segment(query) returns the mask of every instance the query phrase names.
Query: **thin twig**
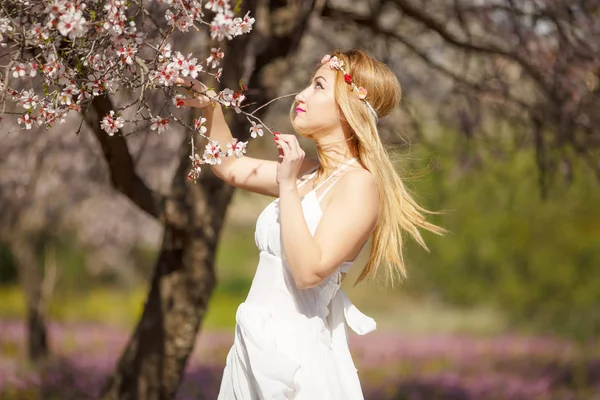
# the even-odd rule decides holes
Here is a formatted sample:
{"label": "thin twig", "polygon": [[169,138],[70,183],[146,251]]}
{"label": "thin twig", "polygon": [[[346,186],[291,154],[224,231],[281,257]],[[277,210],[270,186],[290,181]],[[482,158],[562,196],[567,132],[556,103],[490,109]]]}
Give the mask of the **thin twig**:
{"label": "thin twig", "polygon": [[273,102],[281,99],[284,98],[297,95],[298,94],[297,92],[295,93],[287,94],[273,99],[261,106],[254,110],[250,115],[252,115],[261,109],[267,106],[271,103]]}

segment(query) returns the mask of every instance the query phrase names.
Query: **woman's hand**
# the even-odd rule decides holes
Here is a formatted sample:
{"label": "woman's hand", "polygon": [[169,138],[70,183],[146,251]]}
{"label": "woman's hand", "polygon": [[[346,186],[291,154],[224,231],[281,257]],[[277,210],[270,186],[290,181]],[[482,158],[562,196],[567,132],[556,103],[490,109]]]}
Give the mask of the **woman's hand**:
{"label": "woman's hand", "polygon": [[274,139],[278,146],[279,155],[276,176],[276,180],[280,189],[297,188],[297,179],[299,170],[305,157],[305,153],[301,148],[297,139],[296,136],[288,134],[280,134],[276,131]]}
{"label": "woman's hand", "polygon": [[[184,77],[177,77],[175,83],[185,89],[193,97],[181,99],[181,103],[186,106],[201,108],[211,105],[214,101],[207,96],[214,97],[218,96],[213,90],[209,90],[208,87],[201,82],[188,76]],[[206,95],[197,93],[194,92],[206,93]]]}

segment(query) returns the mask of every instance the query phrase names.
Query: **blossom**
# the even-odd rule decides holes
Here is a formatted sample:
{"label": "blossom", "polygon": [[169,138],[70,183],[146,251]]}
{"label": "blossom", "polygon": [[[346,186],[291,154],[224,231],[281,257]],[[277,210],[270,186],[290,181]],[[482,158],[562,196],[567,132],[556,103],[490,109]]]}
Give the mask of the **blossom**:
{"label": "blossom", "polygon": [[219,61],[224,57],[224,53],[222,52],[220,48],[211,48],[211,54],[206,60],[208,66],[210,63],[210,68],[215,68],[219,66]]}
{"label": "blossom", "polygon": [[360,87],[359,86],[357,95],[359,99],[364,100],[367,98],[367,89],[363,88],[364,87]]}
{"label": "blossom", "polygon": [[151,118],[152,125],[151,123],[150,129],[153,130],[158,130],[159,134],[169,128],[169,120],[158,116]]}
{"label": "blossom", "polygon": [[17,119],[17,123],[20,125],[25,125],[26,130],[27,129],[31,129],[32,127],[33,122],[35,121],[35,117],[32,117],[30,114],[26,113],[21,116]]}
{"label": "blossom", "polygon": [[335,69],[342,69],[344,65],[344,62],[336,57],[336,55],[329,60],[329,64],[330,68]]}
{"label": "blossom", "polygon": [[331,58],[332,57],[328,54],[324,56],[321,61],[321,64],[325,64],[329,62]]}
{"label": "blossom", "polygon": [[207,129],[205,125],[206,119],[206,118],[201,117],[194,120],[194,129],[196,129],[199,133],[204,134],[206,133]]}
{"label": "blossom", "polygon": [[124,46],[120,47],[117,51],[117,55],[120,57],[120,61],[127,64],[132,65],[134,60],[135,55],[138,51],[137,46],[136,46],[126,45],[128,46]]}
{"label": "blossom", "polygon": [[245,96],[242,91],[237,91],[239,92],[234,93],[233,98],[231,101],[231,106],[235,108],[234,109],[236,113],[240,113],[241,111],[241,107],[240,109],[241,103],[245,100],[246,96]]}
{"label": "blossom", "polygon": [[54,53],[50,53],[50,55],[48,58],[48,62],[41,66],[42,72],[46,75],[51,79],[56,79],[60,76],[64,75],[66,69],[64,64]]}
{"label": "blossom", "polygon": [[101,122],[101,128],[105,131],[112,137],[119,129],[123,127],[124,121],[120,115],[115,117],[115,113],[112,109],[109,114],[104,117]]}
{"label": "blossom", "polygon": [[185,59],[180,68],[181,75],[186,76],[190,76],[193,78],[197,78],[199,72],[203,71],[203,66],[197,63],[197,58],[190,58],[191,54]]}
{"label": "blossom", "polygon": [[225,89],[218,94],[218,98],[221,103],[226,106],[229,106],[234,99],[234,94],[233,90],[229,89]]}
{"label": "blossom", "polygon": [[189,27],[193,25],[193,16],[187,12],[183,12],[176,15],[170,9],[166,11],[165,17],[168,25],[173,26],[182,32],[188,32]]}
{"label": "blossom", "polygon": [[205,7],[206,9],[211,10],[216,13],[228,13],[230,10],[230,5],[228,0],[210,0],[206,3]]}
{"label": "blossom", "polygon": [[165,59],[169,59],[171,56],[171,52],[172,50],[171,45],[170,43],[166,43],[159,51],[159,61],[165,61]]}
{"label": "blossom", "polygon": [[87,90],[91,92],[93,96],[98,96],[102,94],[105,90],[105,83],[101,77],[95,75],[88,75],[88,81],[86,85]]}
{"label": "blossom", "polygon": [[204,162],[203,161],[198,154],[193,154],[195,155],[189,157],[192,161],[192,169],[189,171],[187,176],[188,180],[194,181],[194,182],[200,177],[201,169],[200,165]]}
{"label": "blossom", "polygon": [[231,27],[233,22],[231,18],[223,14],[217,14],[211,23],[210,29],[211,35],[211,39],[215,39],[220,41],[226,38],[230,40],[234,37],[230,32]]}
{"label": "blossom", "polygon": [[240,23],[238,21],[240,29],[240,34],[244,34],[250,32],[255,21],[255,19],[249,16],[249,12],[248,11]]}
{"label": "blossom", "polygon": [[176,94],[172,101],[173,101],[173,104],[178,108],[185,106],[185,101],[184,103],[185,98],[184,96],[180,94]]}
{"label": "blossom", "polygon": [[241,158],[246,153],[246,149],[248,142],[242,142],[240,141],[236,138],[234,138],[232,142],[228,143],[227,144],[227,149],[226,155],[229,157],[233,155],[237,158]]}
{"label": "blossom", "polygon": [[216,72],[214,76],[218,83],[219,81],[220,83],[220,79],[222,74],[222,68],[219,68],[217,72]]}
{"label": "blossom", "polygon": [[7,47],[7,45],[4,41],[4,34],[8,33],[13,32],[14,28],[10,25],[11,21],[9,18],[1,17],[0,18],[0,47]]}
{"label": "blossom", "polygon": [[212,165],[220,164],[222,163],[221,154],[221,150],[217,141],[211,141],[205,146],[205,150],[203,155],[203,159],[205,163]]}
{"label": "blossom", "polygon": [[256,138],[258,136],[263,136],[263,126],[260,124],[255,123],[254,121],[250,121],[252,125],[250,129],[250,134],[252,138]]}
{"label": "blossom", "polygon": [[34,94],[33,88],[29,90],[23,91],[20,96],[20,98],[21,106],[25,109],[30,109],[35,107],[38,103],[38,96]]}
{"label": "blossom", "polygon": [[85,35],[86,27],[86,20],[82,15],[81,11],[76,11],[63,14],[60,16],[59,21],[57,27],[62,36],[68,37],[71,39],[75,39],[81,37]]}
{"label": "blossom", "polygon": [[78,88],[74,85],[70,84],[60,93],[59,98],[60,103],[64,105],[71,105],[73,101],[73,96],[78,95],[80,92]]}
{"label": "blossom", "polygon": [[24,77],[26,75],[27,69],[25,64],[23,63],[18,63],[12,67],[13,74],[12,74],[14,78]]}
{"label": "blossom", "polygon": [[344,73],[344,81],[348,84],[352,84],[352,76],[346,73]]}

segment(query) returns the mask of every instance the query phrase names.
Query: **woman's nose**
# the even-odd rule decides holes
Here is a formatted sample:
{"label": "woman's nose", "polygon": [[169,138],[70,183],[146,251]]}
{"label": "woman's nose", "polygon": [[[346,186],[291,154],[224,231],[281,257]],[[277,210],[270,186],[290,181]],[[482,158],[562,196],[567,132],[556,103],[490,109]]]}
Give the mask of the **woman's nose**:
{"label": "woman's nose", "polygon": [[305,97],[304,92],[306,91],[303,91],[299,93],[295,96],[295,99],[296,103],[305,103]]}

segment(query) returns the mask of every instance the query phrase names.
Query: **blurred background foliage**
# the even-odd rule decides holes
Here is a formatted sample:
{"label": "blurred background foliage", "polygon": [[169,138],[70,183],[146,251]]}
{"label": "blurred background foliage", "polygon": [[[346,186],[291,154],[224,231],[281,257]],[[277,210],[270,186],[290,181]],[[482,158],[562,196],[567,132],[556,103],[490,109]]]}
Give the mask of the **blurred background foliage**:
{"label": "blurred background foliage", "polygon": [[[568,177],[558,175],[546,199],[541,194],[533,153],[526,151],[506,152],[510,157],[496,157],[481,146],[475,146],[472,156],[478,159],[477,165],[464,168],[450,155],[459,144],[456,136],[440,131],[432,139],[435,149],[419,144],[397,146],[392,150],[411,190],[428,209],[443,212],[431,218],[451,231],[445,238],[427,234],[428,253],[409,240],[407,248],[409,279],[396,288],[386,288],[385,296],[371,296],[377,289],[377,280],[352,286],[368,251],[366,247],[345,283],[346,289],[364,311],[379,317],[380,326],[409,333],[428,331],[467,331],[473,333],[495,333],[512,330],[567,336],[576,339],[590,339],[600,330],[600,309],[597,302],[600,289],[600,216],[600,190],[590,170],[576,165]],[[74,236],[52,237],[38,249],[40,265],[46,265],[50,258],[61,266],[59,279],[50,302],[49,312],[52,319],[67,321],[91,321],[130,326],[139,318],[146,292],[146,281],[155,259],[156,249],[137,245],[132,251],[133,265],[122,265],[123,269],[136,270],[136,280],[122,279],[113,269],[94,274],[85,268],[87,254]],[[255,217],[270,199],[238,190],[230,210],[217,255],[217,272],[219,280],[204,326],[208,328],[232,328],[235,322],[235,309],[244,299],[250,285],[257,259],[253,233]],[[17,286],[17,270],[9,248],[0,248],[2,286],[0,290],[0,318],[24,318],[24,296]]]}

